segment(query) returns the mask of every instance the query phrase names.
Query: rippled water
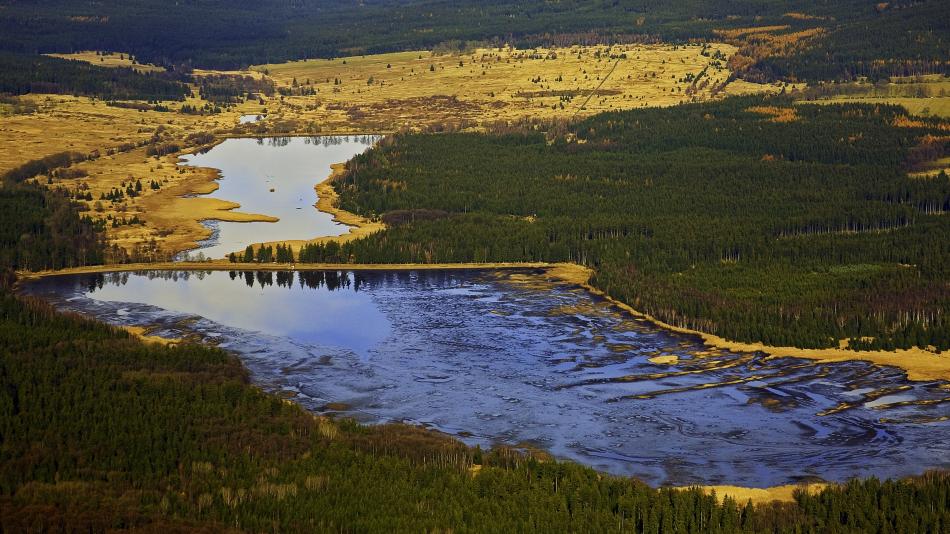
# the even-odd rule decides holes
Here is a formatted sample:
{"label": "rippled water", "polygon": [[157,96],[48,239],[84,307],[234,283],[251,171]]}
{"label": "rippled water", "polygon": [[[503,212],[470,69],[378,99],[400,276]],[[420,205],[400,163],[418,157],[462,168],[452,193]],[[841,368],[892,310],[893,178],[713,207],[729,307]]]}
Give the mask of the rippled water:
{"label": "rippled water", "polygon": [[313,411],[340,410],[364,422],[403,420],[454,434],[471,443],[502,443],[535,447],[614,473],[638,476],[651,483],[768,486],[816,477],[840,481],[852,476],[903,476],[950,464],[950,390],[945,382],[909,382],[901,371],[860,362],[828,363],[706,350],[695,338],[667,332],[625,314],[579,288],[545,280],[542,274],[523,272],[413,272],[244,272],[182,273],[162,272],[50,277],[27,285],[23,290],[48,298],[61,308],[84,312],[116,324],[151,326],[155,335],[199,337],[239,354],[261,387],[289,396]]}
{"label": "rippled water", "polygon": [[331,164],[343,162],[364,151],[377,140],[377,136],[326,136],[322,137],[291,137],[252,139],[248,138],[228,139],[204,153],[182,156],[182,165],[220,169],[219,189],[208,196],[238,203],[240,212],[268,215],[279,218],[279,222],[252,222],[248,223],[213,221],[206,224],[215,231],[210,239],[200,244],[199,251],[211,258],[221,258],[234,251],[242,251],[248,244],[284,240],[305,240],[320,236],[339,235],[348,232],[348,227],[333,221],[333,217],[316,209],[317,195],[313,187],[331,174]]}

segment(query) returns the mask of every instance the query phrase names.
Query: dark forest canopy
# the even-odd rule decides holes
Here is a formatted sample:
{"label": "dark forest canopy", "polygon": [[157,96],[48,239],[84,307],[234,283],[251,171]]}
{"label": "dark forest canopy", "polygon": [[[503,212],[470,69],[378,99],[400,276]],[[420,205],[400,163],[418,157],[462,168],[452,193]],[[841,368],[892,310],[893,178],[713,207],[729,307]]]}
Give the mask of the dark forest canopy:
{"label": "dark forest canopy", "polygon": [[694,0],[682,2],[583,0],[548,1],[402,0],[341,1],[335,0],[255,0],[184,2],[160,2],[152,0],[81,2],[62,0],[0,1],[0,50],[24,53],[70,52],[91,49],[130,52],[148,63],[228,68],[305,58],[327,57],[435,47],[441,43],[475,41],[529,45],[661,40],[674,42],[720,39],[715,30],[768,26],[782,26],[781,34],[821,28],[822,34],[788,55],[763,61],[756,74],[812,80],[946,71],[950,48],[950,4],[939,0],[883,3],[867,0],[814,1],[796,0]]}
{"label": "dark forest canopy", "polygon": [[[584,120],[550,142],[541,134],[456,134],[399,136],[349,161],[347,173],[335,183],[344,209],[389,221],[390,230],[350,243],[310,246],[301,253],[301,261],[424,262],[572,261],[595,268],[594,284],[640,310],[675,325],[709,332],[734,340],[812,348],[838,346],[839,340],[850,339],[851,348],[950,347],[948,263],[950,256],[950,177],[943,173],[928,179],[909,179],[907,171],[923,161],[944,156],[949,146],[934,120],[902,125],[903,109],[895,106],[851,105],[798,105],[786,98],[747,97],[706,104],[602,114]],[[778,123],[773,115],[791,111],[795,120]]]}
{"label": "dark forest canopy", "polygon": [[80,266],[103,263],[104,240],[100,226],[90,218],[80,215],[65,191],[53,191],[34,185],[5,182],[0,188],[0,272],[9,269],[40,270]]}
{"label": "dark forest canopy", "polygon": [[191,92],[187,86],[163,74],[139,73],[130,68],[104,68],[80,61],[37,55],[29,55],[0,52],[0,94],[5,93],[16,95],[31,93],[70,94],[106,99],[165,100],[182,100]]}
{"label": "dark forest canopy", "polygon": [[859,480],[812,495],[799,494],[796,502],[755,506],[705,495],[699,490],[654,489],[636,480],[603,475],[577,464],[537,460],[505,447],[483,452],[433,432],[404,425],[361,426],[348,421],[314,417],[299,407],[250,385],[240,361],[221,350],[191,343],[173,347],[143,343],[124,331],[71,315],[58,314],[42,303],[20,300],[0,291],[0,507],[0,530],[7,532],[149,530],[220,532],[229,529],[252,532],[610,532],[944,532],[950,522],[950,476],[939,473],[902,481]]}

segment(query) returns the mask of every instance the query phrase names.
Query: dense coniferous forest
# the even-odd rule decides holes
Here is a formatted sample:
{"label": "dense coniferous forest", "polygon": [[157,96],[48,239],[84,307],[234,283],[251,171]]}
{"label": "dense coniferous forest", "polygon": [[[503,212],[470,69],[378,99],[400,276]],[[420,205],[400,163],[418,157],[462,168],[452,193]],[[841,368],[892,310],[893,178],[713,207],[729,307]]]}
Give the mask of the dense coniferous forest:
{"label": "dense coniferous forest", "polygon": [[44,56],[6,53],[0,51],[0,92],[18,95],[30,93],[69,94],[94,97],[102,99],[169,100],[182,100],[191,92],[187,86],[164,75],[139,73],[130,68],[102,68],[85,62]]}
{"label": "dense coniferous forest", "polygon": [[462,532],[593,531],[650,532],[942,532],[950,523],[950,477],[940,473],[899,482],[857,481],[810,496],[800,494],[796,503],[753,506],[703,495],[699,490],[654,489],[634,480],[605,476],[575,464],[537,460],[503,447],[486,453],[431,432],[402,425],[365,426],[308,415],[303,409],[249,386],[246,372],[235,358],[218,349],[191,344],[172,347],[142,343],[123,331],[79,317],[59,314],[40,302],[19,300],[5,292],[0,297],[0,518],[2,531],[98,531],[143,528],[268,531],[397,531],[449,529]]}
{"label": "dense coniferous forest", "polygon": [[948,30],[950,6],[939,0],[883,3],[869,0],[822,2],[802,0],[700,0],[681,2],[586,0],[559,1],[383,0],[368,2],[325,0],[253,0],[162,3],[142,0],[83,3],[67,1],[0,1],[0,50],[29,54],[100,49],[129,52],[148,63],[228,68],[295,59],[430,48],[437,45],[464,46],[465,41],[508,42],[522,46],[626,41],[631,42],[710,40],[723,38],[715,31],[768,26],[777,27],[782,35],[819,31],[818,35],[772,58],[765,59],[755,75],[810,79],[849,78],[858,75],[914,74],[946,71],[950,48]]}
{"label": "dense coniferous forest", "polygon": [[0,270],[19,269],[30,270],[53,269],[103,263],[104,239],[101,226],[88,217],[80,215],[65,191],[46,189],[30,183],[18,183],[6,178],[0,186]]}
{"label": "dense coniferous forest", "polygon": [[[796,105],[786,98],[744,97],[716,103],[601,114],[581,122],[550,140],[540,133],[506,135],[460,134],[399,136],[350,161],[346,175],[335,183],[344,209],[389,221],[389,231],[343,245],[316,245],[302,250],[302,261],[421,262],[573,261],[595,268],[594,285],[667,323],[713,333],[734,340],[812,348],[838,346],[839,340],[851,338],[851,348],[950,347],[948,264],[950,253],[950,178],[943,173],[928,179],[908,179],[907,171],[924,160],[941,157],[949,147],[933,121],[907,122],[900,107],[861,105]],[[776,121],[775,114],[793,108],[794,120]]]}

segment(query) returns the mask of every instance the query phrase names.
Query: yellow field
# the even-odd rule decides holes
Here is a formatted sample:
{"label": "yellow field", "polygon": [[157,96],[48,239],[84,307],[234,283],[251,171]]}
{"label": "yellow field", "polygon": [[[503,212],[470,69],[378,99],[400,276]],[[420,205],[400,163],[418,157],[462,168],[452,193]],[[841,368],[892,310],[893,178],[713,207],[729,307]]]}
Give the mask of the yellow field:
{"label": "yellow field", "polygon": [[924,116],[950,118],[950,78],[940,75],[930,75],[917,77],[893,78],[890,83],[876,84],[867,83],[857,85],[861,90],[859,94],[838,95],[826,98],[822,98],[814,101],[820,103],[837,103],[846,102],[891,104],[903,106],[910,114]]}
{"label": "yellow field", "polygon": [[800,490],[809,494],[818,494],[829,485],[824,483],[813,483],[811,484],[785,485],[767,488],[750,488],[724,485],[714,486],[704,486],[700,488],[707,494],[715,493],[720,500],[728,496],[741,506],[750,500],[755,504],[763,504],[775,501],[786,502],[793,502],[795,492]]}
{"label": "yellow field", "polygon": [[81,52],[62,54],[46,54],[52,57],[57,57],[65,59],[84,61],[100,66],[113,68],[124,67],[130,67],[139,72],[162,72],[166,69],[155,65],[134,63],[130,55],[126,54],[110,52],[83,51]]}
{"label": "yellow field", "polygon": [[[323,60],[310,60],[252,67],[256,72],[265,73],[287,91],[307,96],[288,96],[274,119],[291,118],[315,120],[326,127],[359,123],[378,130],[390,131],[446,122],[480,122],[535,117],[550,118],[592,114],[603,111],[669,105],[710,98],[724,90],[730,73],[724,64],[736,48],[716,43],[704,51],[703,46],[639,45],[582,47],[524,50],[505,48],[478,49],[461,55],[438,55],[428,52],[407,52]],[[743,83],[735,92],[778,92],[778,86]]]}
{"label": "yellow field", "polygon": [[[108,149],[118,147],[125,143],[138,143],[149,139],[160,128],[164,137],[171,139],[183,139],[187,134],[202,131],[227,133],[234,127],[243,111],[241,107],[218,114],[206,116],[136,110],[109,106],[105,103],[88,98],[59,95],[25,95],[20,100],[34,102],[38,107],[37,113],[0,116],[0,174],[28,161],[67,150],[89,153],[95,150],[105,154]],[[166,103],[174,112],[183,104],[204,103],[193,98],[184,103]]]}
{"label": "yellow field", "polygon": [[858,97],[838,96],[833,98],[817,100],[816,103],[837,103],[848,102],[853,103],[890,104],[903,106],[911,115],[929,116],[946,118],[950,118],[950,97],[934,97],[924,98],[902,97]]}
{"label": "yellow field", "polygon": [[[145,146],[136,146],[157,137],[163,142],[182,142],[189,134],[201,132],[228,134],[237,122],[241,107],[218,114],[205,116],[137,110],[107,106],[104,102],[82,97],[55,95],[28,95],[20,98],[37,104],[37,112],[29,114],[0,116],[0,174],[28,161],[64,151],[73,151],[89,154],[98,151],[101,157],[72,166],[88,173],[84,178],[52,179],[51,184],[73,191],[89,191],[94,201],[86,202],[92,216],[105,219],[111,216],[128,220],[135,216],[145,221],[145,225],[109,227],[108,234],[111,241],[129,250],[154,240],[166,251],[173,252],[192,247],[196,240],[206,238],[210,232],[197,221],[209,218],[228,220],[268,220],[261,216],[249,216],[228,211],[236,204],[202,198],[180,198],[180,195],[208,192],[216,190],[216,172],[210,169],[188,169],[181,171],[176,167],[177,156],[173,155],[158,159],[147,157]],[[98,200],[114,188],[124,189],[122,183],[141,179],[144,186],[141,196],[116,203]],[[148,186],[151,180],[159,181],[163,187],[155,192]],[[182,104],[169,102],[170,107],[176,109]]]}

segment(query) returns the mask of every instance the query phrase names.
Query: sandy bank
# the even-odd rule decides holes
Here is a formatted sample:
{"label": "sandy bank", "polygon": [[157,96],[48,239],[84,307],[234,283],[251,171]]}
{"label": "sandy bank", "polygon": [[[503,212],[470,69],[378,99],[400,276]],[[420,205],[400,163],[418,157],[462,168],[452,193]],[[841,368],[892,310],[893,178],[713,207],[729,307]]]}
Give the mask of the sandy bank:
{"label": "sandy bank", "polygon": [[[767,346],[761,343],[750,343],[731,341],[712,334],[668,324],[648,314],[641,312],[622,302],[611,297],[585,280],[579,284],[590,292],[604,298],[620,308],[637,317],[648,321],[655,325],[674,332],[699,336],[707,346],[741,353],[762,352],[773,358],[789,357],[813,360],[821,362],[865,361],[877,365],[897,367],[905,371],[909,380],[921,381],[932,380],[950,380],[950,354],[939,354],[918,348],[889,351],[858,351],[841,348],[807,349],[792,347]],[[576,283],[582,276],[579,272],[565,271],[567,276],[565,280]],[[556,269],[551,269],[550,274],[560,272]],[[587,270],[588,278],[592,271]]]}
{"label": "sandy bank", "polygon": [[132,334],[143,341],[157,343],[163,345],[173,345],[180,342],[180,339],[168,338],[150,335],[147,328],[139,326],[123,326],[122,329]]}

